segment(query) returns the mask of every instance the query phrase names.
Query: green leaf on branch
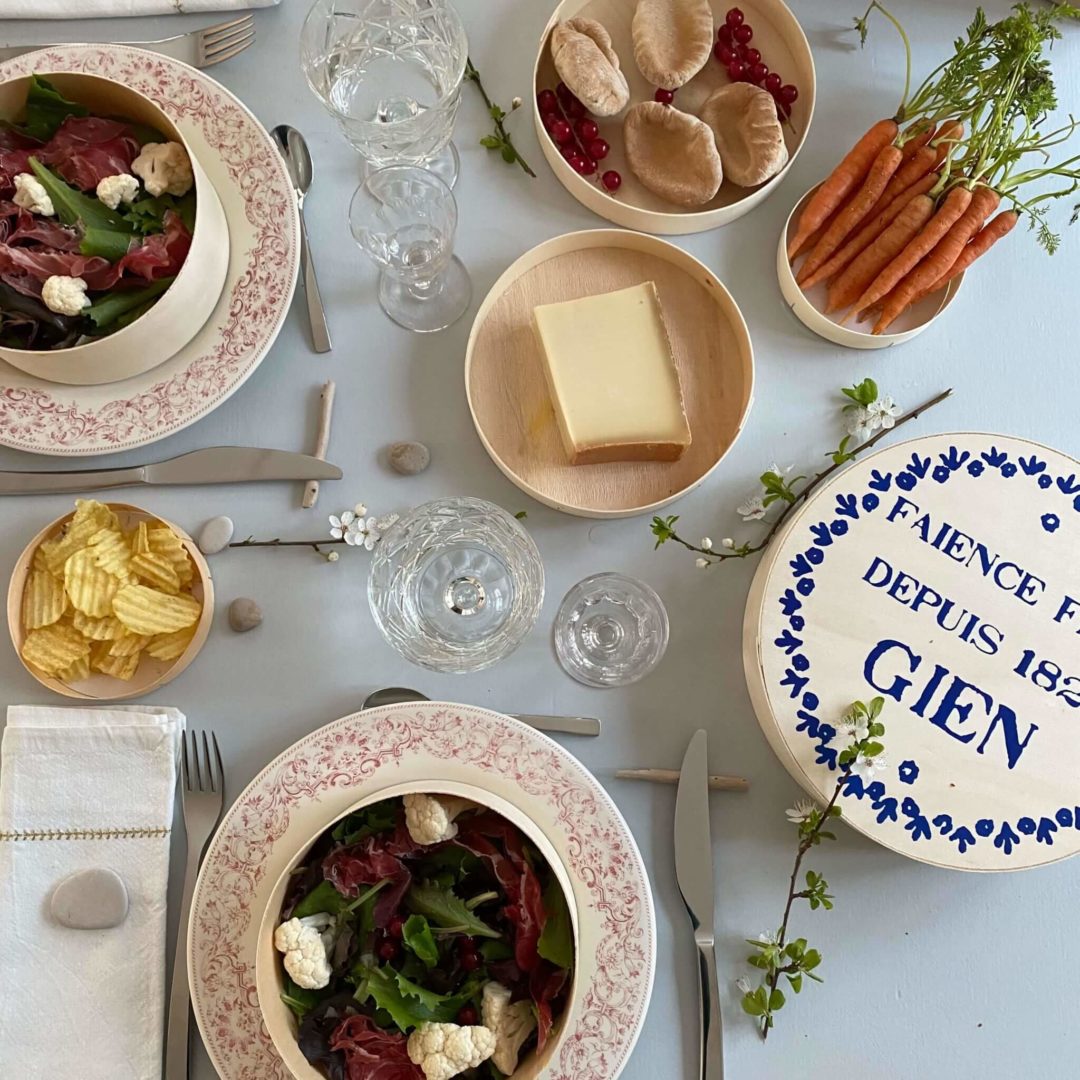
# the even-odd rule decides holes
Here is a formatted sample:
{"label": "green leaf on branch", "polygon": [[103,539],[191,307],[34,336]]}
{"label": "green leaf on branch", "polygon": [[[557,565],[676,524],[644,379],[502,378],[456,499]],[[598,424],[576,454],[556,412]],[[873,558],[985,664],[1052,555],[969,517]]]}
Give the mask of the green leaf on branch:
{"label": "green leaf on branch", "polygon": [[664,518],[656,516],[652,519],[651,531],[657,539],[655,545],[654,550],[659,548],[663,544],[676,536],[674,527],[679,518],[678,514]]}
{"label": "green leaf on branch", "polygon": [[758,1000],[754,992],[748,992],[743,995],[741,1003],[744,1012],[752,1016],[759,1017],[763,1015],[764,1009]]}
{"label": "green leaf on branch", "polygon": [[491,135],[488,135],[483,137],[479,140],[481,145],[489,149],[498,149],[501,145],[501,140],[495,136]]}
{"label": "green leaf on branch", "polygon": [[802,975],[797,973],[795,974],[789,974],[786,976],[793,991],[797,994],[801,992],[802,984]]}
{"label": "green leaf on branch", "polygon": [[786,1000],[784,995],[780,989],[776,988],[770,992],[768,1006],[770,1011],[776,1011],[780,1009],[784,1006]]}

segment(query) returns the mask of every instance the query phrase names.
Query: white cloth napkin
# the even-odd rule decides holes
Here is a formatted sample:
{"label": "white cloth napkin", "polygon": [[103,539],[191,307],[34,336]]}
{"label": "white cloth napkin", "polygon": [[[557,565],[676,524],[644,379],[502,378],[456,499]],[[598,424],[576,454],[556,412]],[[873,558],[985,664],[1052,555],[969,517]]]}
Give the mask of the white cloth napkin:
{"label": "white cloth napkin", "polygon": [[147,16],[169,14],[191,14],[208,12],[241,10],[276,5],[280,0],[0,0],[0,19],[83,19],[119,16]]}
{"label": "white cloth napkin", "polygon": [[[96,708],[9,707],[0,755],[0,1046],[0,1077],[22,1080],[158,1080],[161,1074],[169,840],[172,825],[178,750],[185,717],[176,710],[149,706]],[[49,915],[49,899],[55,885],[76,871],[109,867],[122,877],[129,894],[129,914],[120,927],[98,931],[74,930],[56,924]],[[75,836],[81,831],[98,831],[108,836]]]}

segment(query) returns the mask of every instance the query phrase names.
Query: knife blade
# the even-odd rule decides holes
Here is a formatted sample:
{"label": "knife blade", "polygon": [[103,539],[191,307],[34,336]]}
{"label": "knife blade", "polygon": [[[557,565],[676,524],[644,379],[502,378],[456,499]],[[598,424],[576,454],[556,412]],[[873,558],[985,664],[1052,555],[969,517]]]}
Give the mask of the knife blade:
{"label": "knife blade", "polygon": [[338,467],[309,455],[286,451],[246,447],[217,447],[198,450],[164,461],[135,467],[101,470],[69,470],[46,472],[0,472],[0,495],[19,495],[57,493],[82,493],[136,485],[193,485],[317,479],[322,480],[341,479],[342,471]]}
{"label": "knife blade", "polygon": [[692,737],[684,757],[676,799],[674,837],[676,878],[694,930],[694,937],[698,952],[700,1023],[700,1080],[723,1080],[723,1046],[715,952],[714,914],[715,898],[709,808],[708,763],[708,739],[706,730],[699,730]]}

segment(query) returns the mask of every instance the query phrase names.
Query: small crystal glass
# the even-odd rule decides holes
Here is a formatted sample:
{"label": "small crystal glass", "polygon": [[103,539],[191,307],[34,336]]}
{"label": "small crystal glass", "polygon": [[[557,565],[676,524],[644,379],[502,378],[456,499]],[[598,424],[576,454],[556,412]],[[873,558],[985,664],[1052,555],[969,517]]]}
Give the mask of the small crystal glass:
{"label": "small crystal glass", "polygon": [[372,558],[368,582],[368,600],[376,624],[390,644],[411,662],[436,671],[462,673],[488,668],[515,650],[536,624],[544,596],[544,568],[534,542],[517,520],[498,506],[479,499],[456,497],[440,499],[414,508],[383,535]]}
{"label": "small crystal glass", "polygon": [[472,296],[471,280],[465,267],[452,253],[457,220],[457,207],[452,192],[442,180],[424,169],[411,166],[393,166],[371,173],[355,192],[349,208],[350,228],[356,241],[380,268],[379,301],[386,314],[400,325],[415,332],[432,332],[444,329],[456,321],[467,310]]}
{"label": "small crystal glass", "polygon": [[652,671],[662,658],[668,644],[669,624],[665,607],[656,592],[643,582],[617,573],[601,573],[584,579],[570,590],[562,601],[554,626],[554,643],[560,664],[569,675],[586,685],[598,687],[624,686],[636,682]]}
{"label": "small crystal glass", "polygon": [[458,13],[447,0],[315,0],[301,31],[301,65],[309,85],[326,109],[335,116],[347,140],[373,169],[395,164],[421,165],[439,174],[452,188],[458,175],[459,157],[451,141],[468,54],[467,36]]}

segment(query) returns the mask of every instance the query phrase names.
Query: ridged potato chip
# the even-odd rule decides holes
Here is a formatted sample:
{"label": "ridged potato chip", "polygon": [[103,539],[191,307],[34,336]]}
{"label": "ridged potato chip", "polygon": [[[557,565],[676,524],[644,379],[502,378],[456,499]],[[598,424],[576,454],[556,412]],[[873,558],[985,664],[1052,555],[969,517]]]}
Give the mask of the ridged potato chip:
{"label": "ridged potato chip", "polygon": [[95,500],[75,499],[75,505],[76,509],[71,523],[95,522],[98,529],[108,528],[113,529],[119,529],[119,521],[114,512],[105,504]]}
{"label": "ridged potato chip", "polygon": [[194,637],[196,626],[192,626],[172,633],[155,636],[146,647],[146,654],[161,661],[172,661],[178,659],[187,649]]}
{"label": "ridged potato chip", "polygon": [[22,659],[50,676],[56,677],[90,654],[90,645],[72,626],[60,623],[29,631],[21,648]]}
{"label": "ridged potato chip", "polygon": [[83,548],[70,557],[65,564],[65,586],[72,605],[78,610],[92,617],[101,618],[112,614],[112,601],[121,585],[120,580],[100,568],[97,564],[93,550],[89,548]]}
{"label": "ridged potato chip", "polygon": [[191,596],[184,594],[172,596],[142,585],[129,585],[120,589],[113,598],[113,612],[129,630],[135,633],[153,635],[170,633],[193,625],[198,619],[201,612],[201,604]]}
{"label": "ridged potato chip", "polygon": [[115,640],[123,636],[128,632],[123,624],[112,615],[101,618],[93,618],[76,609],[72,615],[72,626],[90,641]]}
{"label": "ridged potato chip", "polygon": [[140,656],[138,652],[130,656],[120,657],[113,655],[109,650],[109,642],[99,642],[94,645],[91,652],[90,663],[91,667],[107,675],[126,681],[134,677],[140,661]]}
{"label": "ridged potato chip", "polygon": [[34,553],[32,564],[33,571],[41,571],[51,573],[57,578],[62,580],[63,574],[61,565],[58,571],[53,571],[50,566],[48,556],[54,549],[57,543],[55,540],[47,540],[40,545]]}
{"label": "ridged potato chip", "polygon": [[22,621],[24,629],[32,630],[56,623],[62,617],[68,606],[68,600],[63,583],[46,571],[34,570],[30,575],[24,587],[22,602]]}
{"label": "ridged potato chip", "polygon": [[121,580],[126,580],[130,575],[130,565],[132,554],[123,534],[119,529],[106,528],[100,530],[90,538],[89,545],[93,550],[96,563],[99,568]]}
{"label": "ridged potato chip", "polygon": [[61,672],[57,677],[66,684],[76,683],[89,678],[91,669],[90,664],[89,654],[79,659],[68,668]]}
{"label": "ridged potato chip", "polygon": [[144,554],[149,553],[148,528],[146,521],[140,521],[134,531],[129,537],[129,541],[131,549],[133,555]]}
{"label": "ridged potato chip", "polygon": [[161,556],[169,561],[177,574],[181,586],[190,585],[194,576],[194,568],[181,539],[167,527],[162,526],[148,529],[148,541],[151,552]]}
{"label": "ridged potato chip", "polygon": [[179,592],[181,581],[172,563],[163,555],[152,552],[132,556],[130,560],[130,569],[140,581],[161,591],[174,595]]}
{"label": "ridged potato chip", "polygon": [[142,635],[129,632],[111,643],[109,654],[114,657],[128,657],[140,654],[152,638],[148,635]]}

